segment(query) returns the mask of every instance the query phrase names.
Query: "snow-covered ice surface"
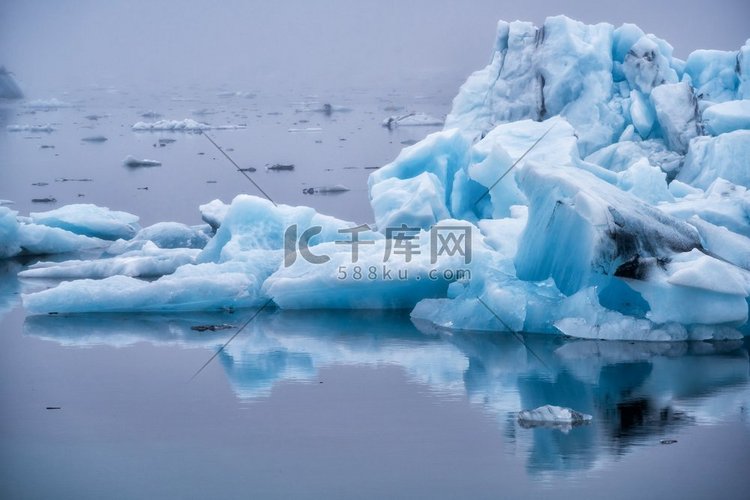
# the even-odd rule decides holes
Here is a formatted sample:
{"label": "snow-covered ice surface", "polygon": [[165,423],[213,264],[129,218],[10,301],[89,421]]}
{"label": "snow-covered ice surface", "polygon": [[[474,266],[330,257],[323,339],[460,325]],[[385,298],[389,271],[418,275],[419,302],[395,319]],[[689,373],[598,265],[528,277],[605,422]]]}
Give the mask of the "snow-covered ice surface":
{"label": "snow-covered ice surface", "polygon": [[[413,318],[449,330],[560,332],[570,337],[640,340],[734,339],[748,332],[750,277],[745,253],[750,232],[750,138],[744,64],[738,64],[749,45],[736,52],[698,51],[684,62],[674,58],[670,44],[631,25],[586,25],[558,15],[538,27],[526,22],[500,23],[491,64],[470,76],[455,98],[443,130],[432,133],[371,174],[367,185],[376,223],[364,226],[320,214],[310,208],[281,205],[253,196],[237,196],[229,205],[217,199],[200,207],[203,218],[211,228],[168,246],[189,263],[156,251],[160,229],[135,237],[137,219],[87,205],[69,206],[25,220],[5,210],[7,234],[32,222],[103,240],[119,239],[102,265],[67,263],[27,270],[25,276],[75,276],[86,278],[23,296],[29,312],[176,311],[254,307],[270,303],[283,309],[353,309],[408,308]],[[135,124],[132,130],[197,131],[221,128],[189,119]],[[439,122],[422,113],[389,118],[388,125],[434,125]],[[4,251],[7,256],[30,251],[12,240]],[[453,242],[453,251],[436,253],[436,245]],[[148,282],[135,278],[143,273],[164,276]]]}

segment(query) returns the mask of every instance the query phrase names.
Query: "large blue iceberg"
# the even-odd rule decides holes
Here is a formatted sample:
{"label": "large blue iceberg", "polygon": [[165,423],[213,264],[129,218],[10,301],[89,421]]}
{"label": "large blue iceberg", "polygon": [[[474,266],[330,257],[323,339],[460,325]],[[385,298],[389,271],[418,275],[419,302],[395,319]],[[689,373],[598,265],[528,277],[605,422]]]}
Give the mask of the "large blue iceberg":
{"label": "large blue iceberg", "polygon": [[94,263],[81,261],[37,265],[22,272],[22,277],[81,278],[23,297],[29,313],[59,313],[204,310],[273,305],[285,309],[411,309],[413,318],[441,329],[561,333],[572,337],[658,341],[738,338],[750,331],[750,40],[736,52],[697,50],[684,61],[674,58],[670,44],[631,25],[586,25],[561,16],[548,18],[540,28],[526,22],[500,23],[490,64],[469,77],[455,98],[443,129],[404,149],[393,162],[370,174],[369,193],[376,224],[364,226],[319,214],[310,208],[279,205],[255,196],[239,195],[229,205],[217,200],[200,207],[206,225],[192,228],[164,223],[146,231],[122,214],[79,205],[25,219],[7,209],[0,209],[0,256],[54,252],[48,243],[37,249],[27,242],[34,231],[60,244],[59,251],[100,247],[105,254]]}

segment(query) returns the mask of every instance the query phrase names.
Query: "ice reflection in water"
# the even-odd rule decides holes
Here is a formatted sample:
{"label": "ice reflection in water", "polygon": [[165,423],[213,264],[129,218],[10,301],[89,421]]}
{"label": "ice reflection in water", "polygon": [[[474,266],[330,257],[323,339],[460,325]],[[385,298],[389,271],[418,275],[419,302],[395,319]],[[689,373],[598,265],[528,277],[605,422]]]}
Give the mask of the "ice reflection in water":
{"label": "ice reflection in water", "polygon": [[[748,348],[745,341],[676,343],[649,343],[573,340],[551,335],[525,335],[526,348],[515,338],[506,334],[448,334],[413,325],[404,313],[323,311],[293,312],[275,310],[262,313],[220,353],[214,362],[220,362],[237,397],[261,405],[278,383],[291,380],[315,382],[319,369],[336,365],[400,366],[414,382],[424,385],[440,397],[464,398],[494,416],[512,451],[527,457],[527,470],[542,475],[589,469],[611,462],[637,445],[658,443],[684,426],[735,418],[750,402]],[[68,346],[127,346],[138,342],[217,350],[235,333],[236,329],[198,332],[190,328],[197,325],[224,324],[241,325],[252,311],[231,314],[139,315],[33,316],[26,319],[24,333]],[[549,428],[523,429],[516,421],[516,412],[546,404],[567,406],[594,416],[592,424],[563,431]]]}

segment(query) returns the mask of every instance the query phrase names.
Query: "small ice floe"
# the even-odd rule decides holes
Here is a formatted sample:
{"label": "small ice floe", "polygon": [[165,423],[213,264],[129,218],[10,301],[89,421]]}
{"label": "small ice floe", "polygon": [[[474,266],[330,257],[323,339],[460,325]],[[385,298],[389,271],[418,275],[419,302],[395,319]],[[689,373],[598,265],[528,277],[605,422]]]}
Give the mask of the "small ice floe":
{"label": "small ice floe", "polygon": [[267,170],[276,171],[291,171],[295,168],[294,164],[274,164],[266,167]]}
{"label": "small ice floe", "polygon": [[59,100],[56,98],[49,99],[42,99],[30,101],[24,104],[23,107],[36,110],[42,111],[46,111],[55,110],[59,108],[64,108],[73,107],[73,105],[69,103]]}
{"label": "small ice floe", "polygon": [[189,132],[198,132],[206,130],[222,130],[241,129],[246,128],[246,124],[234,125],[211,125],[190,119],[182,120],[161,120],[154,122],[138,122],[132,126],[132,131],[166,131]]}
{"label": "small ice floe", "polygon": [[97,121],[102,118],[108,117],[110,115],[104,114],[100,115],[96,114],[89,114],[91,115],[86,115],[85,118],[91,121]]}
{"label": "small ice floe", "polygon": [[157,119],[163,116],[159,113],[154,111],[148,111],[143,113],[140,116],[147,119]]}
{"label": "small ice floe", "polygon": [[72,178],[58,177],[60,178],[55,178],[55,182],[91,182],[94,180],[90,178]]}
{"label": "small ice floe", "polygon": [[43,125],[10,125],[6,127],[9,132],[52,132],[56,129],[49,124]]}
{"label": "small ice floe", "polygon": [[124,165],[130,167],[151,167],[160,166],[163,164],[157,160],[145,159],[138,159],[132,156],[133,155],[128,155],[123,162]]}
{"label": "small ice floe", "polygon": [[41,198],[35,198],[31,199],[32,203],[55,203],[57,202],[56,198],[52,197],[45,197]]}
{"label": "small ice floe", "polygon": [[409,113],[409,114],[397,116],[395,115],[389,117],[383,121],[382,125],[387,128],[392,129],[398,126],[441,126],[445,123],[443,120],[436,118],[424,113]]}
{"label": "small ice floe", "polygon": [[88,136],[81,139],[83,141],[93,143],[100,143],[105,142],[109,139],[108,138],[102,135],[96,135],[92,136]]}
{"label": "small ice floe", "polygon": [[523,428],[546,427],[556,428],[565,432],[569,431],[573,426],[587,424],[592,420],[592,416],[568,408],[551,405],[545,405],[532,410],[524,410],[518,413],[518,422]]}
{"label": "small ice floe", "polygon": [[308,103],[302,103],[302,107],[295,110],[297,112],[313,112],[322,113],[329,116],[336,112],[350,112],[352,108],[344,107],[346,106],[335,105],[329,103],[325,103],[321,105],[316,102]]}
{"label": "small ice floe", "polygon": [[257,97],[255,93],[244,91],[225,91],[217,93],[217,97],[224,98],[240,97],[250,99]]}
{"label": "small ice floe", "polygon": [[159,138],[158,141],[159,145],[163,145],[170,144],[176,142],[176,139],[172,138]]}
{"label": "small ice floe", "polygon": [[5,205],[10,205],[15,204],[15,202],[11,200],[4,199],[0,199],[0,206]]}
{"label": "small ice floe", "polygon": [[306,128],[290,128],[289,127],[288,132],[321,132],[323,129],[320,127],[308,127]]}
{"label": "small ice floe", "polygon": [[337,185],[305,188],[302,190],[303,194],[333,194],[347,192],[351,190],[347,187],[338,183]]}

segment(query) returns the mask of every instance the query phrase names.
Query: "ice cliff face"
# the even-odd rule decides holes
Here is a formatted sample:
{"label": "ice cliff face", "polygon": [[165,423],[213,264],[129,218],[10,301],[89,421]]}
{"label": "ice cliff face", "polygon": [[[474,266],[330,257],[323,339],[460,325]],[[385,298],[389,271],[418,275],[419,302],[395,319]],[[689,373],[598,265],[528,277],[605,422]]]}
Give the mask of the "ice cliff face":
{"label": "ice cliff face", "polygon": [[[277,206],[259,198],[240,195],[228,206],[216,200],[200,208],[211,229],[160,226],[137,235],[119,235],[123,214],[105,224],[73,224],[97,212],[88,206],[25,220],[5,208],[0,214],[0,234],[9,235],[0,247],[3,256],[34,252],[28,242],[34,233],[71,244],[107,247],[113,257],[95,266],[73,262],[31,270],[25,276],[94,276],[106,279],[73,281],[23,298],[30,312],[175,311],[262,306],[271,302],[282,308],[410,308],[413,318],[446,329],[556,332],[575,337],[638,340],[727,339],[749,333],[750,271],[750,42],[736,52],[696,51],[685,62],[673,57],[670,45],[632,25],[587,25],[562,17],[552,17],[538,28],[526,22],[500,23],[491,64],[470,76],[454,101],[444,129],[403,150],[393,162],[372,173],[368,187],[377,227],[367,228],[318,214],[306,207]],[[436,260],[433,252],[436,241],[460,243],[471,248],[471,259],[456,251]],[[212,236],[199,254],[194,249],[207,230]],[[148,283],[137,277],[161,273],[166,275]],[[192,245],[173,244],[166,248],[156,242],[193,241]]]}

